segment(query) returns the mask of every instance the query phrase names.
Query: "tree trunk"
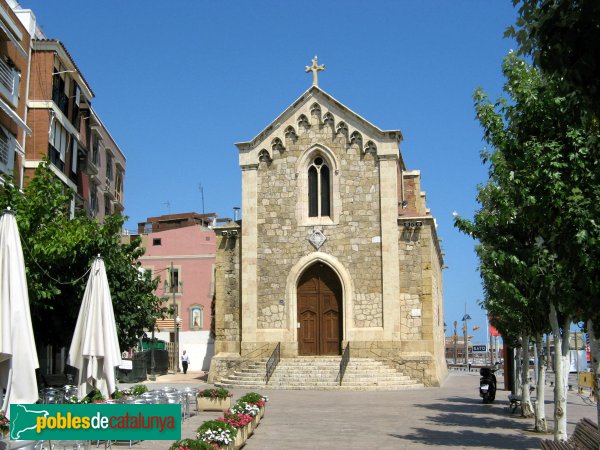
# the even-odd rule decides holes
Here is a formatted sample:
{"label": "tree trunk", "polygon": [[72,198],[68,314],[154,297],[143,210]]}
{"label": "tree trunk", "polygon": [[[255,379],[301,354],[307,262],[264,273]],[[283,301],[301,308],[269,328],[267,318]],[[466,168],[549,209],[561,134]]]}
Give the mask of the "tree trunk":
{"label": "tree trunk", "polygon": [[[600,332],[595,331],[593,324],[590,319],[588,322],[588,331],[590,344],[591,358],[591,367],[594,379],[594,395],[596,400],[597,410],[597,423],[600,424]],[[599,428],[599,442],[600,440],[600,426]]]}
{"label": "tree trunk", "polygon": [[563,334],[561,334],[561,326],[559,325],[557,312],[554,305],[551,304],[549,317],[553,332],[554,340],[555,362],[554,415],[554,440],[558,442],[567,440],[567,395],[565,379],[565,371],[568,376],[567,358],[569,343],[569,332],[570,320],[567,326],[562,328]]}
{"label": "tree trunk", "polygon": [[521,365],[522,359],[522,348],[516,348],[514,352],[514,371],[515,376],[514,385],[516,390],[515,395],[522,396],[522,363]]}
{"label": "tree trunk", "polygon": [[546,358],[543,351],[543,342],[542,335],[536,332],[535,341],[537,356],[537,384],[536,388],[537,392],[537,396],[535,404],[535,432],[547,432],[547,427],[545,413],[545,404],[544,400],[545,394],[545,384],[546,362]]}
{"label": "tree trunk", "polygon": [[522,401],[521,403],[522,417],[529,418],[534,416],[534,413],[530,393],[529,364],[529,334],[525,331],[522,335],[522,345],[521,349],[522,361],[521,374],[522,390]]}

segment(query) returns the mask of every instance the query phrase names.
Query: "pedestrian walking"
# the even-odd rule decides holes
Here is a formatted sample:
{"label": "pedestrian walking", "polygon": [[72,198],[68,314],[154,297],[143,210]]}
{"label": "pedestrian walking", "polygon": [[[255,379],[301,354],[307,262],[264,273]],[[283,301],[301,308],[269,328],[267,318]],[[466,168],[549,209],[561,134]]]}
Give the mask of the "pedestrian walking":
{"label": "pedestrian walking", "polygon": [[183,369],[183,373],[186,374],[190,362],[189,357],[186,353],[186,350],[183,350],[183,355],[182,353],[181,360]]}

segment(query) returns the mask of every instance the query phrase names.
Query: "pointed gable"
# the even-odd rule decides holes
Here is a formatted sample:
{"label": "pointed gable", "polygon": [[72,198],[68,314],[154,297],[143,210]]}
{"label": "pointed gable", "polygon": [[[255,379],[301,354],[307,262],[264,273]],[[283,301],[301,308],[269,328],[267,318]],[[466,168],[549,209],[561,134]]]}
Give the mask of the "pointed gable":
{"label": "pointed gable", "polygon": [[300,97],[264,129],[252,141],[236,143],[240,153],[240,165],[255,164],[259,162],[260,158],[273,158],[275,151],[283,151],[286,138],[298,137],[300,128],[318,124],[331,126],[336,134],[341,133],[347,137],[347,145],[357,144],[363,152],[371,152],[378,155],[398,155],[398,145],[403,139],[400,130],[382,130],[371,123],[347,107],[317,86],[312,86],[306,91]]}

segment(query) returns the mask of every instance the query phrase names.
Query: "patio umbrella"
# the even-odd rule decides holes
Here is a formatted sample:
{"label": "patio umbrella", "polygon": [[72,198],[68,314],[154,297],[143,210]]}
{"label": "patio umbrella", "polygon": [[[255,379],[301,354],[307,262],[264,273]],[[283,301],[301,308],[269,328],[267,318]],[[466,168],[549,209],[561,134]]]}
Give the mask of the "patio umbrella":
{"label": "patio umbrella", "polygon": [[69,364],[79,369],[78,388],[78,394],[81,399],[95,388],[106,398],[115,391],[115,367],[122,363],[111,296],[104,263],[101,257],[97,257],[93,263],[79,313],[72,342],[69,352]]}
{"label": "patio umbrella", "polygon": [[28,292],[23,254],[16,219],[13,211],[8,210],[3,212],[0,218],[0,386],[4,392],[4,397],[2,403],[2,408],[9,417],[11,404],[26,403],[35,403],[38,399],[38,391],[35,371],[39,366],[31,322]]}

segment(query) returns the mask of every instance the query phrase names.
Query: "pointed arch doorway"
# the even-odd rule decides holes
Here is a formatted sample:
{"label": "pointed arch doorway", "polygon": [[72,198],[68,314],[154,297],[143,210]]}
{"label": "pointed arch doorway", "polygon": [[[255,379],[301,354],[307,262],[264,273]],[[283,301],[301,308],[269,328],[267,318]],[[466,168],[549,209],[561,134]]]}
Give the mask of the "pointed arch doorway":
{"label": "pointed arch doorway", "polygon": [[306,270],[300,278],[297,290],[298,320],[299,324],[298,333],[298,345],[299,355],[339,355],[341,351],[342,332],[343,328],[342,287],[338,276],[330,267],[322,263],[315,263]]}

